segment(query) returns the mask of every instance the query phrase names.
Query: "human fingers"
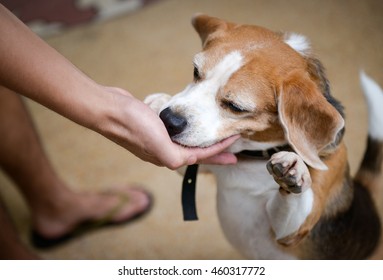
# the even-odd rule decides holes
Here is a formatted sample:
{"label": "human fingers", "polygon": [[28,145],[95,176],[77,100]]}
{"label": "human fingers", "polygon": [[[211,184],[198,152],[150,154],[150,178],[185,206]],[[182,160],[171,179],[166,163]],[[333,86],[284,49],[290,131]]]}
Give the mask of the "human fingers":
{"label": "human fingers", "polygon": [[230,146],[237,140],[240,138],[240,135],[234,135],[218,143],[206,148],[192,148],[188,150],[189,155],[187,159],[187,165],[198,163],[221,164],[232,164],[236,162],[236,157],[232,154],[227,152],[221,153]]}
{"label": "human fingers", "polygon": [[204,164],[223,165],[229,165],[236,164],[237,162],[237,157],[232,153],[227,152],[223,152],[221,153],[220,153],[211,157],[207,158],[203,160],[198,161],[199,164]]}

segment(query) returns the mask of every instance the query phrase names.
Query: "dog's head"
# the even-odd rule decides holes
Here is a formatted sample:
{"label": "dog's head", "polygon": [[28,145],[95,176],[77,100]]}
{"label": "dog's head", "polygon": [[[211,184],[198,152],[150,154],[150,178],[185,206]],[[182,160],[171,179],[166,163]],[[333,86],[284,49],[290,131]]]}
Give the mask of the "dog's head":
{"label": "dog's head", "polygon": [[172,140],[182,145],[205,147],[211,145],[235,134],[241,134],[246,143],[255,148],[260,146],[265,148],[288,142],[309,166],[320,169],[327,169],[318,156],[322,151],[337,141],[344,126],[344,121],[340,113],[340,106],[330,95],[327,82],[321,64],[310,56],[309,45],[305,37],[295,34],[287,34],[276,33],[257,26],[239,25],[204,15],[196,15],[191,22],[202,40],[203,50],[194,57],[194,81],[181,92],[176,95],[164,106],[160,116],[168,130]]}

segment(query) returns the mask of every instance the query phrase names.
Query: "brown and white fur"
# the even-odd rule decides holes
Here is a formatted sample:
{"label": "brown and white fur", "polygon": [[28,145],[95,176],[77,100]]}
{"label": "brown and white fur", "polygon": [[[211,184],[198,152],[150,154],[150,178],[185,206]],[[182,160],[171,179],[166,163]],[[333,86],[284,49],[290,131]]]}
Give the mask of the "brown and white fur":
{"label": "brown and white fur", "polygon": [[165,124],[173,141],[185,146],[207,147],[235,134],[241,134],[241,138],[230,148],[230,152],[239,153],[244,150],[263,150],[282,145],[288,144],[290,148],[276,153],[267,161],[239,156],[237,165],[206,167],[216,176],[218,185],[217,204],[220,222],[224,232],[229,241],[248,258],[265,259],[361,259],[370,257],[380,241],[380,220],[371,195],[378,192],[382,172],[383,142],[383,91],[363,74],[362,79],[370,109],[370,127],[367,150],[359,172],[354,180],[350,179],[346,150],[343,138],[345,122],[341,104],[332,97],[322,64],[311,53],[309,43],[305,37],[297,34],[276,33],[257,26],[240,25],[204,15],[196,15],[192,22],[202,41],[203,50],[194,57],[194,81],[174,97],[164,94],[155,94],[148,97],[145,102],[159,113]]}

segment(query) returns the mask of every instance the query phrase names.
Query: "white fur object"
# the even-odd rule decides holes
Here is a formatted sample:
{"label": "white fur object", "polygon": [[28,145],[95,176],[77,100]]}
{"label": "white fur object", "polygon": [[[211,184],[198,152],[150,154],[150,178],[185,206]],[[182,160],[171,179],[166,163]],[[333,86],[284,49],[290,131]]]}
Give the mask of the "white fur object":
{"label": "white fur object", "polygon": [[287,44],[302,55],[307,55],[311,48],[309,40],[304,36],[300,34],[294,33],[288,33],[285,38],[284,40],[286,44]]}
{"label": "white fur object", "polygon": [[210,170],[216,175],[218,188],[217,201],[218,214],[221,226],[226,237],[234,247],[238,249],[245,257],[252,259],[294,259],[294,256],[283,252],[277,244],[271,233],[271,228],[278,238],[283,238],[298,229],[307,212],[312,206],[312,193],[311,189],[302,194],[291,196],[282,196],[279,191],[279,186],[269,174],[266,169],[266,161],[243,161],[234,166],[211,166]]}
{"label": "white fur object", "polygon": [[275,233],[275,238],[278,240],[288,236],[298,230],[305,220],[309,214],[311,212],[314,200],[314,196],[311,188],[305,191],[301,194],[295,194],[291,193],[288,195],[274,195],[268,202],[266,206],[267,211],[270,217],[270,222]]}
{"label": "white fur object", "polygon": [[164,104],[166,104],[172,97],[172,96],[165,93],[155,93],[146,97],[143,102],[147,105],[155,112],[159,115],[163,108]]}
{"label": "white fur object", "polygon": [[[280,193],[279,186],[268,172],[266,168],[266,161],[243,161],[234,166],[209,166],[209,169],[216,175],[218,187],[217,203],[220,222],[227,239],[247,257],[253,259],[291,259],[295,257],[285,253],[276,245],[275,239],[281,239],[290,235],[297,231],[311,212],[314,201],[314,196],[310,183],[301,194],[293,194],[285,195]],[[296,156],[283,157],[288,161],[290,160],[295,161],[299,156],[294,153],[288,153]],[[270,228],[274,233],[274,238],[270,233]],[[299,169],[296,173],[302,173]]]}
{"label": "white fur object", "polygon": [[369,121],[369,129],[368,131],[371,138],[378,140],[383,140],[383,91],[381,87],[363,71],[361,71],[360,74],[361,87],[362,87],[367,103],[368,107]]}
{"label": "white fur object", "polygon": [[[190,84],[181,92],[177,94],[167,103],[162,108],[169,107],[174,111],[182,111],[184,116],[188,121],[188,125],[182,134],[176,136],[175,141],[187,146],[209,146],[217,142],[218,132],[222,125],[219,107],[216,102],[216,96],[220,88],[224,87],[231,76],[234,73],[243,65],[243,57],[239,51],[234,51],[224,56],[212,69],[205,73],[205,78],[201,81]],[[203,54],[196,54],[195,63],[199,66],[204,64],[204,58]]]}

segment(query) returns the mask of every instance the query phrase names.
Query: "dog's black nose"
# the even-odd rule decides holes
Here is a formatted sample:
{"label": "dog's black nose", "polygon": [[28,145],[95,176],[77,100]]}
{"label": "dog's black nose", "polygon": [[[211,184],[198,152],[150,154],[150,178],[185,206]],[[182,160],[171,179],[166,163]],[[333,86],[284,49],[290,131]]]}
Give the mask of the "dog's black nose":
{"label": "dog's black nose", "polygon": [[168,107],[163,110],[159,115],[165,126],[168,132],[171,137],[179,134],[184,130],[187,125],[187,122],[185,118],[171,111],[172,110]]}

